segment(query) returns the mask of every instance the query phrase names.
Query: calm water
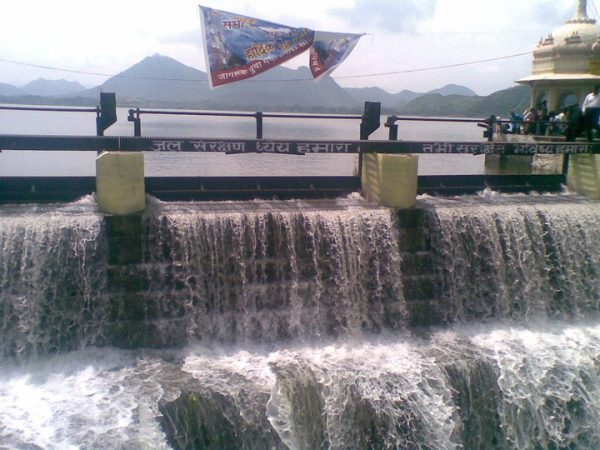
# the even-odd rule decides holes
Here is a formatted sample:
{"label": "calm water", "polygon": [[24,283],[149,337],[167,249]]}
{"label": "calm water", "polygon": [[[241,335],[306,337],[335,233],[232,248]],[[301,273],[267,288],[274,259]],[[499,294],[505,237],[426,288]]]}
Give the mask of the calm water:
{"label": "calm water", "polygon": [[[356,165],[356,155],[308,155],[304,156],[276,155],[174,154],[145,153],[145,170],[147,176],[219,176],[268,175],[281,176],[296,175],[300,176],[319,175],[352,175]],[[0,156],[0,176],[93,176],[95,172],[95,152],[84,152],[1,151]],[[256,132],[254,118],[162,116],[142,115],[142,135],[148,136],[223,138],[254,138]],[[30,111],[0,111],[0,134],[73,135],[95,135],[95,113],[34,112]],[[350,140],[359,138],[359,120],[266,118],[264,122],[264,139],[307,139]],[[411,140],[481,141],[481,129],[470,123],[445,123],[399,122],[399,139]],[[483,174],[483,156],[457,155],[420,155],[419,173],[423,175],[452,173],[457,174]],[[133,124],[127,121],[127,108],[118,108],[118,121],[106,131],[106,135],[133,136]],[[388,129],[382,126],[387,117],[382,117],[380,129],[371,136],[371,140],[387,140]]]}

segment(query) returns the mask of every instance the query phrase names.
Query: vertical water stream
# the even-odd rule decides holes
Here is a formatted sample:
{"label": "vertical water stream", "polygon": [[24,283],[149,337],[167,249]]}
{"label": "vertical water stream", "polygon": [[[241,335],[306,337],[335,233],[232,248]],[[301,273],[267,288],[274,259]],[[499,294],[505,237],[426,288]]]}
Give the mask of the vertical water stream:
{"label": "vertical water stream", "polygon": [[[600,209],[598,203],[570,196],[509,196],[496,198],[420,199],[423,234],[412,238],[425,241],[414,259],[396,212],[351,200],[324,202],[263,202],[211,204],[156,204],[132,223],[116,224],[96,213],[93,198],[67,206],[3,207],[0,226],[0,444],[12,448],[111,448],[484,449],[600,448],[600,327],[597,314],[600,301]],[[407,272],[435,285],[429,291],[437,296],[417,306],[405,278]],[[419,317],[431,313],[433,326],[409,326],[418,308]]]}

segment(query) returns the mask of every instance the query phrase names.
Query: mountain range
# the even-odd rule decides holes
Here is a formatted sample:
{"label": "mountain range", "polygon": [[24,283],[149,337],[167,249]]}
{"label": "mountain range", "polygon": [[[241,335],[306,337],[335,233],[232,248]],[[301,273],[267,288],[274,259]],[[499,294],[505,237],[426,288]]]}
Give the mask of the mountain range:
{"label": "mountain range", "polygon": [[256,77],[211,90],[208,86],[206,73],[185,65],[169,57],[156,55],[146,58],[124,71],[106,80],[102,85],[87,89],[77,82],[62,80],[50,80],[38,79],[20,88],[0,82],[0,103],[97,104],[100,92],[115,92],[119,106],[136,107],[157,107],[230,110],[327,112],[357,113],[362,111],[365,101],[381,102],[383,113],[448,116],[506,115],[511,110],[523,111],[529,102],[529,87],[518,86],[494,93],[488,96],[479,96],[469,88],[453,84],[425,93],[421,93],[405,90],[393,94],[377,87],[363,88],[342,88],[332,77],[326,77],[318,82],[314,82],[307,66],[294,69],[278,66]]}
{"label": "mountain range", "polygon": [[68,81],[63,79],[57,80],[46,80],[41,78],[30,82],[21,88],[8,84],[0,83],[0,95],[5,96],[21,96],[25,95],[38,96],[48,96],[52,97],[67,96],[80,93],[86,89],[84,86],[77,82],[73,81]]}

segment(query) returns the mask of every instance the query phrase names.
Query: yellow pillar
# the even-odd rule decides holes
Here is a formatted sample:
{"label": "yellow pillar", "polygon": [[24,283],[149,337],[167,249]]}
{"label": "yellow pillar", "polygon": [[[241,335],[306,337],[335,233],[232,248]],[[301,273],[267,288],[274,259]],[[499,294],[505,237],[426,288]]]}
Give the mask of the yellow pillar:
{"label": "yellow pillar", "polygon": [[125,215],[143,211],[145,206],[144,161],[142,152],[103,152],[96,158],[96,189],[98,208],[105,213],[119,215]]}
{"label": "yellow pillar", "polygon": [[363,159],[362,176],[361,180],[363,196],[369,200],[378,202],[383,206],[401,209],[411,208],[416,204],[418,169],[418,157],[413,155],[403,155],[372,153],[360,155]]}
{"label": "yellow pillar", "polygon": [[587,196],[593,199],[600,199],[600,154],[579,154],[575,155],[571,155],[569,161],[569,165],[567,177],[567,184],[570,189],[576,192]]}

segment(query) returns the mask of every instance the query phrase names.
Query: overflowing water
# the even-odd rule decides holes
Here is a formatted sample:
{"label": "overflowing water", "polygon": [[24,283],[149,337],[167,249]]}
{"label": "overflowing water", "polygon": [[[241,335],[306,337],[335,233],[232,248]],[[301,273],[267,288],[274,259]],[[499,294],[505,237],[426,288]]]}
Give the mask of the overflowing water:
{"label": "overflowing water", "polygon": [[448,202],[435,208],[432,243],[439,253],[440,263],[436,266],[442,271],[444,282],[442,299],[448,320],[461,322],[489,318],[508,318],[531,319],[559,317],[585,318],[589,312],[600,310],[600,234],[598,229],[599,207],[598,202],[564,202],[565,196],[510,196],[507,200],[499,199],[495,202]]}
{"label": "overflowing water", "polygon": [[[0,233],[0,448],[140,448],[525,449],[600,448],[600,204],[574,196],[500,196],[491,194],[449,199],[419,198],[417,234],[406,233],[407,221],[402,214],[359,200],[226,203],[153,203],[142,217],[121,222],[97,213],[93,196],[70,205],[2,206]],[[411,275],[432,298],[414,296]],[[437,320],[425,327],[414,318],[429,314]]]}

